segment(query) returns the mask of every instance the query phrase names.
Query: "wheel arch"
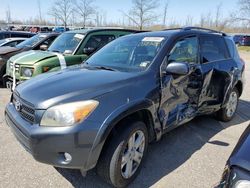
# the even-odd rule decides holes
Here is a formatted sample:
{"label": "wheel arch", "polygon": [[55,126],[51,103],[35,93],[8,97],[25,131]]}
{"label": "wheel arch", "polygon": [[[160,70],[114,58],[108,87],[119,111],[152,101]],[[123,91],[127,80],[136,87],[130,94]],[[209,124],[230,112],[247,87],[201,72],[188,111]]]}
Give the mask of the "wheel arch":
{"label": "wheel arch", "polygon": [[242,81],[239,80],[235,85],[234,87],[237,88],[238,92],[239,92],[239,96],[241,96],[243,91],[243,85]]}
{"label": "wheel arch", "polygon": [[112,136],[120,136],[116,133],[118,133],[118,129],[120,130],[122,125],[124,121],[128,121],[139,120],[143,121],[147,127],[149,135],[149,142],[151,142],[155,140],[159,140],[162,134],[161,128],[161,124],[156,120],[155,113],[156,113],[154,105],[149,101],[140,101],[140,103],[136,102],[133,102],[133,105],[128,106],[118,110],[118,111],[112,113],[112,115],[108,117],[105,122],[102,126],[98,133],[91,151],[90,156],[89,154],[88,166],[94,167],[97,163],[102,152],[107,146]]}

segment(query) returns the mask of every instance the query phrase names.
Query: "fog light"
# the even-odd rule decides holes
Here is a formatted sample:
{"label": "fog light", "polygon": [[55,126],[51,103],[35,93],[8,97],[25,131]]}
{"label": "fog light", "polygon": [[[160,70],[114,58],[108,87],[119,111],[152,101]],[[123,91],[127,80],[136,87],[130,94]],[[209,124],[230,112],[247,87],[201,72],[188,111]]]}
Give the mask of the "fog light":
{"label": "fog light", "polygon": [[68,153],[65,152],[64,154],[65,160],[66,163],[70,163],[72,160],[72,156]]}

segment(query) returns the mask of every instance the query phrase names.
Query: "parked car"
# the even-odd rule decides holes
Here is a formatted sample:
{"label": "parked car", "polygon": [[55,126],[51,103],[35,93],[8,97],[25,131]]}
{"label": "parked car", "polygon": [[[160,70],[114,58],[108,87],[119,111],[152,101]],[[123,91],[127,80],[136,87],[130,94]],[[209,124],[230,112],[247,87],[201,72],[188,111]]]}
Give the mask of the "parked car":
{"label": "parked car", "polygon": [[39,27],[31,27],[30,30],[30,32],[35,33],[37,33],[41,31],[41,28]]}
{"label": "parked car", "polygon": [[235,35],[234,34],[233,39],[236,45],[237,44],[238,45],[240,41],[243,36],[244,35],[237,35],[239,34]]}
{"label": "parked car", "polygon": [[5,46],[14,47],[18,44],[22,42],[28,38],[7,38],[5,39],[0,40],[0,47],[1,47]]}
{"label": "parked car", "polygon": [[6,73],[6,64],[9,59],[10,58],[15,55],[22,52],[31,50],[35,50],[44,49],[44,45],[49,46],[59,34],[55,33],[44,33],[42,34],[38,34],[20,43],[14,47],[1,47],[0,50],[0,81],[2,81],[5,85],[7,77],[8,76],[4,76]]}
{"label": "parked car", "polygon": [[0,41],[1,39],[10,38],[14,38],[16,37],[21,38],[19,37],[24,38],[29,38],[33,36],[34,36],[34,34],[29,32],[12,31],[11,31],[0,31]]}
{"label": "parked car", "polygon": [[43,32],[52,32],[52,28],[50,27],[41,27],[40,31]]}
{"label": "parked car", "polygon": [[234,117],[238,102],[243,90],[243,81],[244,63],[239,56],[234,42],[223,33],[195,27],[188,27],[182,29],[143,33],[125,36],[110,43],[90,57],[85,63],[77,67],[41,75],[27,81],[17,86],[12,95],[11,100],[6,107],[5,116],[7,122],[17,139],[32,156],[38,161],[58,167],[80,169],[83,175],[89,170],[96,167],[99,175],[109,183],[116,187],[125,187],[137,176],[145,159],[148,143],[160,140],[163,134],[191,120],[198,115],[211,114],[217,113],[217,118],[223,121],[229,121]]}
{"label": "parked car", "polygon": [[69,31],[69,28],[66,28],[66,29],[63,27],[55,27],[51,30],[54,32],[63,33],[61,32]]}
{"label": "parked car", "polygon": [[24,29],[24,31],[31,31],[29,30],[33,27],[26,26]]}
{"label": "parked car", "polygon": [[249,125],[239,140],[239,141],[231,155],[228,161],[223,174],[221,182],[218,188],[249,188],[250,186],[250,149],[249,151],[250,145],[250,125]]}
{"label": "parked car", "polygon": [[13,62],[15,62],[15,66],[20,68],[14,74],[16,82],[21,82],[36,76],[40,74],[45,73],[49,71],[56,71],[69,66],[82,63],[86,58],[102,47],[106,44],[115,39],[121,36],[137,32],[133,30],[109,29],[90,29],[88,30],[81,30],[65,32],[53,42],[46,52],[39,51],[35,52],[25,52],[12,57],[9,61],[6,71],[6,80],[8,87],[12,87],[13,77]]}
{"label": "parked car", "polygon": [[246,36],[243,36],[239,42],[239,45],[242,46],[250,46],[250,34],[248,37],[248,35],[244,35]]}

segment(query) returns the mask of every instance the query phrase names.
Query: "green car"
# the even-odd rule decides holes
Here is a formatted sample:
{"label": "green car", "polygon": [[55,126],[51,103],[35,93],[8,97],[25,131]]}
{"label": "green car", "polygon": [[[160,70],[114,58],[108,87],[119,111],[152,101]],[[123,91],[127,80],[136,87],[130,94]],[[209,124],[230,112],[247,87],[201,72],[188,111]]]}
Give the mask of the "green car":
{"label": "green car", "polygon": [[[56,39],[50,46],[47,51],[32,51],[24,52],[14,56],[7,61],[6,72],[6,84],[8,88],[13,88],[16,84],[29,79],[40,74],[45,73],[49,71],[54,71],[66,68],[66,67],[82,63],[85,59],[108,43],[119,37],[129,34],[138,32],[134,30],[114,29],[88,29],[86,30],[81,30],[65,32],[58,37]],[[14,72],[13,67],[16,67]]]}

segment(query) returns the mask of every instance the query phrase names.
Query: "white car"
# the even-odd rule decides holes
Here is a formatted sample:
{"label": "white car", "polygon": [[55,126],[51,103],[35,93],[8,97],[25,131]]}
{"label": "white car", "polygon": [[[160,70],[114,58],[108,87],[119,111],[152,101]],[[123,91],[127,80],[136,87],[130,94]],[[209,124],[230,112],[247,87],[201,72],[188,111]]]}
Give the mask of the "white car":
{"label": "white car", "polygon": [[18,44],[22,42],[28,38],[8,38],[0,40],[0,47],[7,46],[14,47]]}

